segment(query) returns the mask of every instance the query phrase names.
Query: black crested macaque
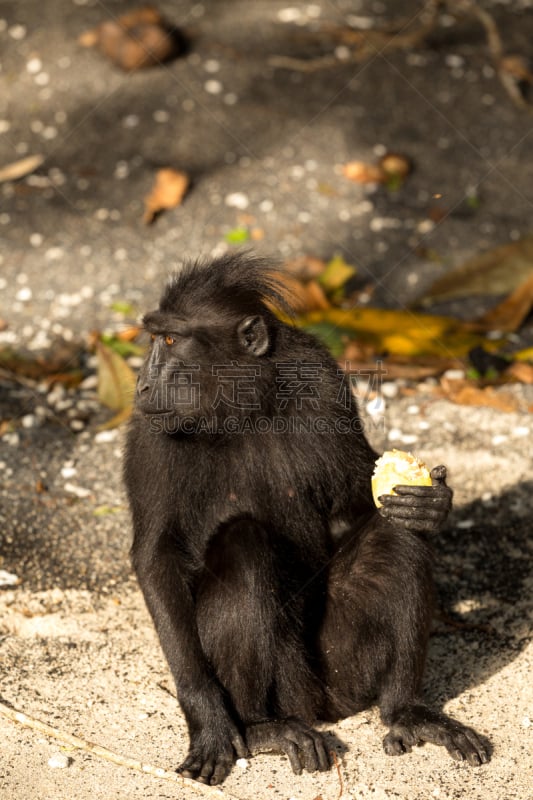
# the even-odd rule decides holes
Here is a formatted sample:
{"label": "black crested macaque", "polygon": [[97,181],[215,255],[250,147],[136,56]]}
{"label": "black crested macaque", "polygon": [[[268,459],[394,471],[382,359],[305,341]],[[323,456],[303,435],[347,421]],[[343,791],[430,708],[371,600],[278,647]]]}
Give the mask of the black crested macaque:
{"label": "black crested macaque", "polygon": [[285,752],[295,773],[328,769],[330,761],[323,736],[311,727],[316,720],[336,721],[377,703],[388,731],[383,742],[387,754],[400,754],[425,741],[444,746],[453,758],[478,765],[489,760],[486,747],[474,731],[421,703],[420,689],[432,612],[431,551],[423,536],[439,529],[452,505],[443,465],[432,470],[433,486],[400,488],[377,512],[371,496],[371,476],[377,455],[366,441],[345,374],[318,339],[278,319],[271,309],[285,301],[268,263],[250,255],[228,255],[208,263],[187,264],[166,286],[158,308],[143,318],[153,343],[139,375],[125,456],[125,478],[134,525],[132,562],[171,671],[190,734],[190,749],[178,771],[207,785],[223,782],[236,758],[267,749]]}

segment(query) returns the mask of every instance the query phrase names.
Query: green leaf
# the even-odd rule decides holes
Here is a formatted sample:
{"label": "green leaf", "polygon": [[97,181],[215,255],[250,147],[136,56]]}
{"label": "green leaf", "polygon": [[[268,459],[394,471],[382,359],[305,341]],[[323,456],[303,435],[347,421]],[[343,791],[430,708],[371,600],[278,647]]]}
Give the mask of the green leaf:
{"label": "green leaf", "polygon": [[101,342],[111,350],[124,358],[131,356],[142,356],[145,354],[146,348],[141,345],[129,341],[125,341],[113,335],[107,334],[101,334]]}
{"label": "green leaf", "polygon": [[311,323],[303,323],[300,327],[318,338],[330,351],[335,358],[340,358],[344,351],[346,343],[346,338],[353,338],[353,332],[340,328],[334,324],[324,321],[318,321]]}
{"label": "green leaf", "polygon": [[134,306],[130,303],[126,301],[116,301],[109,306],[112,311],[125,315],[123,316],[135,317],[137,312]]}
{"label": "green leaf", "polygon": [[226,241],[231,244],[241,244],[246,242],[250,239],[250,234],[247,228],[241,227],[237,227],[227,232],[224,237]]}

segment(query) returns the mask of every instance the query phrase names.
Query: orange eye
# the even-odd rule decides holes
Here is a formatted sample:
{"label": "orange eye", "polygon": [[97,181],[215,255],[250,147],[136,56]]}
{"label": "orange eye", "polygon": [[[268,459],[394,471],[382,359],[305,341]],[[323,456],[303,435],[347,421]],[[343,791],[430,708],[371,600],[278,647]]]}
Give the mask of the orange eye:
{"label": "orange eye", "polygon": [[152,342],[156,340],[156,335],[152,333],[150,336]]}
{"label": "orange eye", "polygon": [[165,341],[166,345],[170,346],[174,344],[175,343],[175,339],[174,337],[170,335],[166,335],[165,337]]}

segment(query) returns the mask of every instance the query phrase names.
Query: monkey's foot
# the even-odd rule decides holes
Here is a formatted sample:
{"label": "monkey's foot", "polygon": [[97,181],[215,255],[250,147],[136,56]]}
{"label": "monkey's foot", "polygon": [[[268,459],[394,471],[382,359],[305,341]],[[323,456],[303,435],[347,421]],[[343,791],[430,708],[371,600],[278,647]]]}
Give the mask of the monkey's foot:
{"label": "monkey's foot", "polygon": [[213,731],[204,731],[193,739],[187,756],[183,763],[177,768],[177,772],[185,777],[193,779],[205,784],[214,785],[221,783],[228,775],[236,758],[248,757],[249,753],[241,737],[233,725],[228,725],[227,730],[218,731],[218,735]]}
{"label": "monkey's foot", "polygon": [[463,725],[450,717],[422,706],[417,705],[406,708],[394,713],[390,729],[383,741],[385,752],[390,755],[400,755],[406,752],[410,752],[413,746],[427,742],[444,746],[453,759],[459,761],[466,760],[471,766],[478,766],[489,761],[489,753],[488,748],[475,731]]}
{"label": "monkey's foot", "polygon": [[303,768],[309,772],[329,770],[330,762],[323,736],[303,722],[294,718],[289,719],[255,723],[246,727],[246,743],[251,752],[278,751],[286,754],[295,774],[301,774]]}

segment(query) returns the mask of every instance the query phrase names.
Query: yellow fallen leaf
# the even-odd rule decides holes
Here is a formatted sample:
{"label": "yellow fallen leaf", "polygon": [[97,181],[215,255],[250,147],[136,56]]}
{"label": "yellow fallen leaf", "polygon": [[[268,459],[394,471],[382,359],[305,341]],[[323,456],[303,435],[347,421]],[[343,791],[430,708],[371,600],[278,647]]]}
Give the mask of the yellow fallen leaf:
{"label": "yellow fallen leaf", "polygon": [[472,348],[484,342],[485,347],[497,348],[497,342],[487,343],[481,335],[471,325],[449,317],[402,311],[367,308],[347,309],[332,308],[328,310],[312,312],[297,318],[296,325],[306,327],[327,323],[335,326],[355,339],[371,344],[376,352],[386,352],[394,356],[420,357],[435,356],[445,359],[465,357]]}
{"label": "yellow fallen leaf", "polygon": [[342,255],[336,255],[328,262],[322,274],[318,276],[318,282],[326,292],[334,292],[342,288],[346,282],[356,274],[356,268],[350,264],[346,263]]}
{"label": "yellow fallen leaf", "polygon": [[156,174],[155,183],[150,193],[145,198],[145,211],[143,219],[145,224],[149,224],[153,222],[158,213],[163,210],[173,208],[180,204],[189,186],[189,178],[185,173],[169,168],[159,169]]}
{"label": "yellow fallen leaf", "polygon": [[528,362],[529,361],[533,362],[533,346],[513,353],[513,360]]}
{"label": "yellow fallen leaf", "polygon": [[115,411],[122,412],[130,408],[132,404],[136,381],[135,375],[125,360],[120,355],[99,341],[95,341],[98,366],[98,398],[102,404]]}

